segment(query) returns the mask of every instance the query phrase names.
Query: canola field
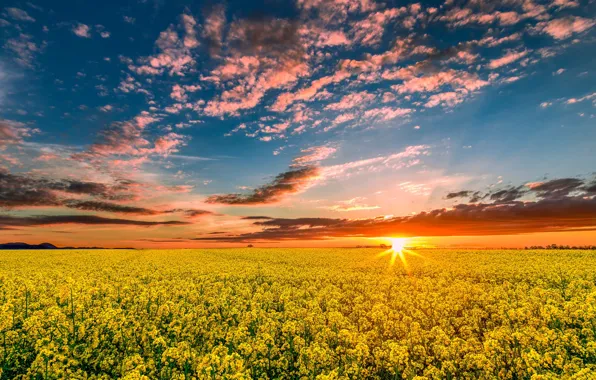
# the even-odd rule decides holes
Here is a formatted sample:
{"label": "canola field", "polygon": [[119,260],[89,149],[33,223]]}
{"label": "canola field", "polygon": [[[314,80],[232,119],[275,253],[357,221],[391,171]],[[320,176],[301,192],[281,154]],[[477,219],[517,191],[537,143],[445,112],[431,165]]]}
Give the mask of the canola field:
{"label": "canola field", "polygon": [[0,251],[0,379],[465,379],[596,379],[596,254],[592,251],[522,251],[420,250],[406,256],[407,268],[398,258],[393,266],[388,255],[379,257],[380,249],[248,249],[178,250]]}

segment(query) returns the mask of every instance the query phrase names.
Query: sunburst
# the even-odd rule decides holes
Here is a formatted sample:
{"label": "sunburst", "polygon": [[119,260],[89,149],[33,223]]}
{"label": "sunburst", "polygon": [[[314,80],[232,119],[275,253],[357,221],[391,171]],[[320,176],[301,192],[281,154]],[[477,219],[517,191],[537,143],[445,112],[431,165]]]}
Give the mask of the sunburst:
{"label": "sunburst", "polygon": [[406,271],[409,273],[409,268],[408,263],[406,259],[406,254],[412,254],[410,255],[421,256],[416,253],[406,248],[411,240],[406,238],[385,238],[390,241],[391,241],[392,247],[380,253],[379,257],[383,256],[390,255],[390,265],[393,266],[397,258],[399,258]]}

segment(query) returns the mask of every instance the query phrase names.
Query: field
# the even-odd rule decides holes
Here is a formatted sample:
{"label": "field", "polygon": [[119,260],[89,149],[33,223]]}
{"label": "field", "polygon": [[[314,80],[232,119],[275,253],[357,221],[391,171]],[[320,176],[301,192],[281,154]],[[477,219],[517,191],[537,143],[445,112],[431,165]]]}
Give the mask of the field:
{"label": "field", "polygon": [[592,251],[519,251],[421,250],[405,255],[407,267],[398,259],[390,266],[390,256],[379,256],[381,249],[253,249],[145,251],[119,250],[75,251],[0,251],[0,379],[115,379],[260,379],[531,379],[596,379],[596,254]]}

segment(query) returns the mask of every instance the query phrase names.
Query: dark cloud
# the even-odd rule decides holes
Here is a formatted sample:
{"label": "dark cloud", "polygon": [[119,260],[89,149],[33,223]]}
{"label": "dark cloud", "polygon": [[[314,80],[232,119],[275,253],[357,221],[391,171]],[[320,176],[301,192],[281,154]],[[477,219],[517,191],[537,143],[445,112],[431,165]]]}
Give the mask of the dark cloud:
{"label": "dark cloud", "polygon": [[4,215],[0,215],[0,228],[5,227],[22,227],[65,224],[98,225],[131,225],[136,226],[183,225],[189,224],[188,222],[174,221],[147,221],[112,218],[108,218],[92,215],[48,215],[25,217],[21,217]]}
{"label": "dark cloud", "polygon": [[222,40],[226,21],[225,8],[222,4],[218,4],[205,11],[206,16],[203,28],[203,37],[211,55],[214,56],[218,56],[221,50],[223,42]]}
{"label": "dark cloud", "polygon": [[184,211],[185,215],[192,218],[207,215],[212,214],[212,212],[205,210],[189,209],[191,210],[186,210]]}
{"label": "dark cloud", "polygon": [[511,187],[493,192],[488,195],[490,200],[496,202],[505,203],[514,201],[522,197],[527,193],[527,189],[523,186],[516,187]]}
{"label": "dark cloud", "polygon": [[182,213],[186,216],[190,218],[194,218],[202,216],[207,215],[213,214],[213,212],[207,210],[193,209],[173,209],[171,210],[164,211],[161,213]]}
{"label": "dark cloud", "polygon": [[48,182],[48,187],[54,190],[59,190],[71,193],[78,194],[85,194],[92,195],[105,196],[108,192],[108,186],[104,184],[100,183],[90,182],[84,182],[76,180],[63,180],[56,182]]}
{"label": "dark cloud", "polygon": [[463,190],[461,191],[449,193],[445,196],[445,200],[446,199],[469,198],[470,202],[474,203],[478,202],[485,197],[484,196],[481,192],[477,191]]}
{"label": "dark cloud", "polygon": [[258,220],[273,219],[272,217],[264,216],[244,216],[246,217],[242,217],[242,219],[247,220]]}
{"label": "dark cloud", "polygon": [[18,175],[4,172],[0,172],[0,207],[45,206],[58,206],[63,204],[68,200],[56,192],[62,192],[80,195],[87,195],[106,199],[119,200],[129,199],[133,197],[129,187],[131,184],[124,182],[119,182],[112,186],[100,183],[66,179],[50,179],[40,178],[24,175]]}
{"label": "dark cloud", "polygon": [[89,211],[120,213],[140,215],[154,215],[161,214],[162,212],[145,208],[117,204],[115,203],[99,201],[87,201],[69,200],[65,202],[66,207]]}
{"label": "dark cloud", "polygon": [[[60,179],[54,180],[42,178],[37,178],[25,175],[17,175],[4,172],[0,172],[0,207],[9,208],[36,207],[65,207],[82,210],[90,211],[142,215],[154,215],[174,213],[183,213],[188,217],[192,218],[212,213],[210,211],[193,209],[176,209],[163,211],[105,201],[103,199],[117,201],[134,199],[133,188],[138,187],[138,183],[130,181],[121,180],[112,185],[100,183],[66,179]],[[95,199],[73,199],[67,194],[84,195]]]}
{"label": "dark cloud", "polygon": [[284,196],[296,193],[302,190],[312,183],[319,175],[319,168],[313,166],[309,166],[287,171],[276,176],[273,181],[254,190],[248,194],[232,194],[214,195],[207,198],[206,202],[216,204],[245,205],[253,205],[274,203],[280,201]]}
{"label": "dark cloud", "polygon": [[8,208],[27,206],[56,206],[61,204],[59,197],[45,186],[43,182],[29,177],[13,175],[8,173],[0,172],[0,207],[10,207]]}
{"label": "dark cloud", "polygon": [[239,20],[231,24],[228,36],[228,42],[233,49],[241,53],[246,53],[262,55],[286,55],[292,52],[303,51],[300,41],[300,36],[298,32],[300,24],[296,21],[276,18],[255,16],[249,19],[245,19]]}
{"label": "dark cloud", "polygon": [[[544,232],[585,231],[596,229],[596,197],[589,195],[595,184],[569,178],[537,183],[495,191],[484,196],[492,203],[477,203],[459,204],[449,209],[438,209],[410,216],[386,218],[358,219],[306,218],[270,218],[254,221],[254,225],[262,228],[260,231],[232,236],[212,236],[195,238],[197,240],[238,242],[294,240],[315,240],[350,237],[430,236],[456,236],[501,235]],[[447,194],[448,199],[466,197],[471,199],[481,197],[477,192],[464,190]],[[537,196],[534,201],[518,201],[529,192]]]}
{"label": "dark cloud", "polygon": [[596,228],[596,199],[586,199],[578,197],[558,200],[542,200],[535,202],[516,202],[512,204],[460,204],[451,209],[439,209],[407,217],[362,219],[357,220],[314,218],[282,219],[273,219],[258,225],[265,227],[262,231],[226,237],[203,237],[195,240],[238,242],[289,240],[315,240],[350,237],[417,236],[456,236],[499,235],[544,232],[570,231],[589,228]]}
{"label": "dark cloud", "polygon": [[563,178],[550,180],[543,182],[536,182],[530,183],[516,187],[512,186],[500,189],[496,189],[484,194],[478,191],[463,190],[446,194],[446,199],[469,198],[471,203],[475,203],[483,199],[488,199],[496,203],[508,203],[516,201],[527,195],[532,195],[540,199],[556,199],[568,196],[575,192],[590,192],[590,185],[586,183],[586,180],[575,178]]}
{"label": "dark cloud", "polygon": [[280,218],[270,219],[266,221],[262,222],[256,222],[253,224],[257,225],[270,227],[274,226],[276,227],[285,228],[314,227],[325,227],[333,225],[340,223],[344,221],[343,219],[323,218],[302,218],[298,219]]}
{"label": "dark cloud", "polygon": [[461,191],[448,193],[445,197],[447,199],[463,198],[471,196],[471,194],[474,192],[467,190],[463,190]]}
{"label": "dark cloud", "polygon": [[538,195],[539,197],[547,199],[566,197],[572,192],[580,190],[584,184],[584,180],[576,178],[564,178],[560,179],[556,179],[541,183],[530,186],[530,189]]}

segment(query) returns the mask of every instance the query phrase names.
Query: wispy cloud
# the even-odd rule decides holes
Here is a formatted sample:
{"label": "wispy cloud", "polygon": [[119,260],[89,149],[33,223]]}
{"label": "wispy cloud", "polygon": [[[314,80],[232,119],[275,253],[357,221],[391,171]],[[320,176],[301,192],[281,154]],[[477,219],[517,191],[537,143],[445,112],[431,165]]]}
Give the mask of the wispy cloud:
{"label": "wispy cloud", "polygon": [[594,20],[575,16],[568,16],[568,17],[541,22],[537,24],[534,30],[540,32],[547,34],[558,40],[569,38],[574,34],[578,34],[586,31],[592,28],[596,23]]}
{"label": "wispy cloud", "polygon": [[6,8],[6,11],[9,16],[10,17],[15,20],[22,21],[30,22],[34,22],[37,21],[26,12],[26,11],[19,8],[9,7],[10,8]]}

